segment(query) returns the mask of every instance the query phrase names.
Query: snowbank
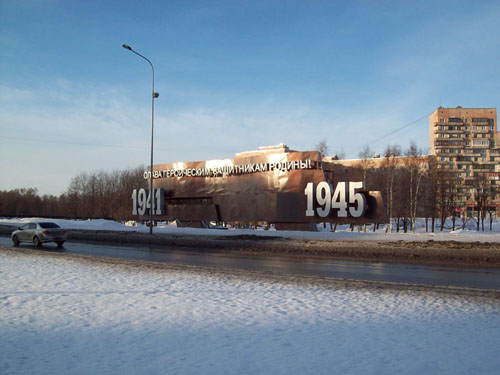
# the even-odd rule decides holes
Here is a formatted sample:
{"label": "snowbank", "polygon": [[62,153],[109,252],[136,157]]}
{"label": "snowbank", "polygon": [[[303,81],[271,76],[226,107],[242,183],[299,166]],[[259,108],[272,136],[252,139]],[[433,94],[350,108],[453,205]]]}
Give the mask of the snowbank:
{"label": "snowbank", "polygon": [[[318,225],[318,232],[295,231],[283,231],[256,229],[231,229],[227,230],[188,228],[180,228],[171,223],[160,223],[158,227],[153,228],[155,233],[189,235],[220,236],[253,235],[292,238],[351,240],[360,241],[366,240],[373,241],[427,241],[432,240],[436,241],[495,242],[500,242],[500,222],[495,220],[492,231],[487,230],[483,232],[474,230],[475,225],[472,221],[468,222],[465,230],[459,229],[458,221],[455,232],[451,230],[451,221],[447,222],[442,232],[437,228],[435,233],[426,232],[424,219],[419,219],[416,226],[416,233],[385,233],[385,225],[375,232],[369,226],[366,232],[357,228],[353,231],[346,225],[338,226],[336,232],[331,232],[328,224],[325,229],[322,224]],[[149,228],[141,224],[132,227],[129,223],[122,223],[106,220],[74,220],[27,218],[0,218],[0,224],[16,226],[26,222],[39,221],[54,221],[64,228],[69,229],[102,230],[148,232]]]}

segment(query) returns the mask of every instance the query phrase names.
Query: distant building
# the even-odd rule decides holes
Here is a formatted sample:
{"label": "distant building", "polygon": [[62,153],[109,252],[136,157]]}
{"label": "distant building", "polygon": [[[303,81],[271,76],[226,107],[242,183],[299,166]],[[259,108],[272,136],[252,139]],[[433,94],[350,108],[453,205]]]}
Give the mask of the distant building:
{"label": "distant building", "polygon": [[477,206],[477,202],[481,200],[478,196],[489,189],[490,197],[489,205],[498,205],[500,186],[500,137],[497,126],[497,108],[463,108],[459,106],[455,108],[438,108],[429,116],[430,128],[430,145],[431,155],[435,155],[438,165],[438,177],[441,184],[446,184],[448,189],[452,189],[455,195],[453,201],[458,210],[465,209],[470,212]]}

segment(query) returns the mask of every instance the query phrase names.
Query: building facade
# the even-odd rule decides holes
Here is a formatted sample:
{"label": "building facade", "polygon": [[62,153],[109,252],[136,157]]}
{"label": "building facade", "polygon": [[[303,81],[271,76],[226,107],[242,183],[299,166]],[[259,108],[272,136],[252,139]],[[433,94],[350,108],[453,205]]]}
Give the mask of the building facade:
{"label": "building facade", "polygon": [[500,135],[498,131],[496,108],[463,108],[459,106],[455,108],[438,108],[429,116],[430,128],[430,153],[436,157],[438,172],[438,179],[442,191],[452,195],[449,203],[456,207],[459,212],[466,210],[471,214],[480,206],[485,207],[489,210],[494,209],[498,210],[498,202],[500,191]]}

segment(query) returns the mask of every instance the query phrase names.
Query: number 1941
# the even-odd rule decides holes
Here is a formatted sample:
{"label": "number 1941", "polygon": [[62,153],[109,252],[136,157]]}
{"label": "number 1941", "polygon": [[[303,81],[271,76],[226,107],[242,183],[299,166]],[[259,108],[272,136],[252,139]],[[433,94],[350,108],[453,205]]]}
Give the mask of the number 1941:
{"label": "number 1941", "polygon": [[[132,193],[132,215],[145,215],[151,208],[151,195],[148,190],[144,189],[134,189]],[[153,206],[153,215],[164,215],[164,189],[154,189]]]}
{"label": "number 1941", "polygon": [[318,216],[322,218],[328,217],[332,214],[337,217],[351,217],[358,218],[365,214],[367,206],[366,197],[364,193],[357,191],[364,188],[363,182],[340,182],[336,184],[335,191],[330,183],[324,181],[318,183],[315,187],[313,182],[309,182],[304,190],[307,200],[306,216],[311,217]]}

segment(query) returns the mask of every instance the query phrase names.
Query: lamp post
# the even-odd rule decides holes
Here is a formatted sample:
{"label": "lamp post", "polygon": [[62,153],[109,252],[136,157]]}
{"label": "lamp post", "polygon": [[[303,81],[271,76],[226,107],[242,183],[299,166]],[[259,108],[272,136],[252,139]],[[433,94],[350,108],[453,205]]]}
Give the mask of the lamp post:
{"label": "lamp post", "polygon": [[153,174],[153,146],[154,124],[154,99],[159,97],[159,94],[154,91],[154,68],[152,63],[149,59],[132,49],[129,45],[123,44],[122,47],[134,53],[145,60],[150,64],[152,71],[152,94],[151,117],[151,151],[150,174],[150,192],[149,196],[150,200],[150,234],[154,233],[153,232],[153,223],[154,201]]}

